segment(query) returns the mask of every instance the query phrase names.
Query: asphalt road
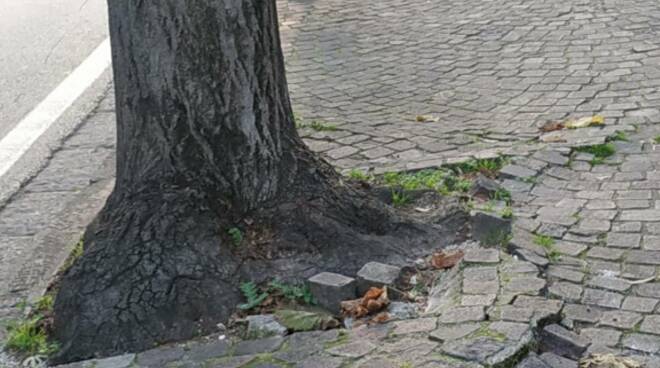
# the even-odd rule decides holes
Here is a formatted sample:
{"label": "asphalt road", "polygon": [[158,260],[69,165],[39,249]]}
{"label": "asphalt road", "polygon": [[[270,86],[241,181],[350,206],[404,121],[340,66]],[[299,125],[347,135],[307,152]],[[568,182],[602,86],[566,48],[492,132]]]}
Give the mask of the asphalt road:
{"label": "asphalt road", "polygon": [[107,36],[107,17],[106,0],[0,0],[0,140],[72,72]]}

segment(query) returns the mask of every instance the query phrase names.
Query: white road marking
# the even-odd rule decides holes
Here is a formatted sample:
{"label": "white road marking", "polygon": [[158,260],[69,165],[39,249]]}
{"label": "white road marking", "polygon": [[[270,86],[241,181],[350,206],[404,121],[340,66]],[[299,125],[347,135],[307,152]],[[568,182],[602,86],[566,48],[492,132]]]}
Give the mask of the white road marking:
{"label": "white road marking", "polygon": [[10,169],[30,148],[35,141],[54,123],[111,64],[110,41],[106,39],[65,79],[42,101],[15,126],[0,142],[0,177],[6,174]]}

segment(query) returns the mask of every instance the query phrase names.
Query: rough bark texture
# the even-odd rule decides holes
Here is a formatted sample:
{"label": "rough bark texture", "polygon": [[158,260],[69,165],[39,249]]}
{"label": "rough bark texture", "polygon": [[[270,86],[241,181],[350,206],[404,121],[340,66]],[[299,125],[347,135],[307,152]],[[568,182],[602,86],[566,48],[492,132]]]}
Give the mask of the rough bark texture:
{"label": "rough bark texture", "polygon": [[[116,188],[102,211],[86,232],[84,256],[64,275],[55,305],[55,335],[62,345],[56,363],[149,348],[159,343],[184,339],[214,331],[216,324],[227,319],[240,299],[237,286],[242,279],[261,281],[271,277],[304,278],[322,269],[352,274],[368,260],[400,263],[451,241],[464,218],[453,211],[437,213],[435,226],[396,216],[387,205],[344,183],[330,166],[308,151],[296,133],[286,85],[274,0],[111,0],[109,4],[117,105],[118,147]],[[239,225],[247,236],[239,248],[228,240],[227,229]],[[454,223],[440,223],[449,217]]]}

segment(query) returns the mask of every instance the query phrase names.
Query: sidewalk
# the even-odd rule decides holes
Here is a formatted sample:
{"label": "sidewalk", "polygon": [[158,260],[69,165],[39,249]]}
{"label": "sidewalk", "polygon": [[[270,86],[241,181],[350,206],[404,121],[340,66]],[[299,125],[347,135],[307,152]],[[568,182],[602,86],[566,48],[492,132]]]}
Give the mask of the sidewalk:
{"label": "sidewalk", "polygon": [[[535,265],[533,284],[543,281],[543,287],[527,289],[523,281],[520,295],[535,296],[553,305],[553,313],[562,317],[562,324],[587,341],[590,351],[612,351],[638,355],[660,354],[660,282],[630,283],[657,275],[660,259],[660,155],[652,141],[660,132],[660,25],[656,20],[660,6],[653,0],[639,0],[624,7],[584,1],[424,1],[390,0],[373,3],[359,0],[299,1],[278,1],[290,91],[301,132],[310,148],[323,154],[341,170],[360,168],[378,172],[434,167],[475,157],[511,156],[516,166],[507,168],[504,183],[514,195],[516,226],[513,242],[519,257]],[[112,187],[114,119],[112,97],[108,96],[44,169],[0,210],[0,317],[15,314],[11,306],[38,289],[73,245]],[[444,321],[407,322],[415,327],[391,341],[388,333],[369,335],[370,343],[381,348],[348,345],[360,352],[315,351],[332,361],[365,363],[403,349],[427,349],[418,357],[432,368],[432,357],[447,351],[446,342],[427,339]],[[547,121],[594,115],[605,115],[605,129],[592,128],[565,133],[564,142],[540,143],[538,127]],[[570,154],[573,146],[602,143],[617,131],[626,131],[629,141],[616,141],[616,154],[601,164],[591,166],[592,156]],[[550,260],[534,241],[534,234],[550,236],[561,260]],[[279,350],[279,345],[247,354]],[[483,318],[495,319],[483,305]],[[388,342],[400,344],[383,354]]]}
{"label": "sidewalk", "polygon": [[[101,208],[112,187],[114,171],[115,119],[112,98],[108,94],[95,110],[63,144],[61,148],[55,152],[47,165],[0,208],[0,318],[16,317],[19,311],[14,307],[24,300],[40,296],[50,278],[78,241],[86,225]],[[0,341],[4,333],[0,328]]]}

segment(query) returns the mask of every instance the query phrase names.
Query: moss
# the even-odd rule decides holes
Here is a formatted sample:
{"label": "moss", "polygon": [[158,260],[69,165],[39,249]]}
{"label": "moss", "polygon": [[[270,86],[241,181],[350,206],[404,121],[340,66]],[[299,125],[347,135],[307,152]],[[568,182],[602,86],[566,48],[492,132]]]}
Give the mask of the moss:
{"label": "moss", "polygon": [[470,338],[486,337],[499,342],[504,342],[508,339],[505,334],[492,330],[488,326],[490,325],[487,323],[483,323],[481,327],[476,331],[470,334]]}
{"label": "moss", "polygon": [[76,262],[82,255],[84,250],[84,242],[81,238],[74,246],[71,252],[61,267],[60,270],[61,273],[65,272],[73,266]]}
{"label": "moss", "polygon": [[296,120],[296,126],[298,129],[309,128],[315,131],[321,132],[324,131],[337,131],[338,129],[336,125],[330,124],[320,121],[313,120],[308,124],[303,122],[302,118]]}
{"label": "moss", "polygon": [[495,230],[490,232],[483,241],[484,245],[498,246],[506,249],[512,237],[511,233],[501,230]]}
{"label": "moss", "polygon": [[270,354],[259,354],[252,360],[246,364],[245,364],[240,367],[247,368],[254,368],[259,367],[265,365],[273,365],[277,367],[286,368],[293,367],[293,365],[284,361],[275,358]]}
{"label": "moss", "polygon": [[303,311],[289,310],[277,310],[275,315],[280,323],[290,331],[302,331],[323,330],[330,328],[336,327],[340,324],[330,315],[322,313],[316,313]]}
{"label": "moss", "polygon": [[344,330],[339,330],[338,332],[338,336],[335,340],[328,342],[325,343],[324,346],[325,349],[329,349],[340,346],[345,345],[349,340],[349,334]]}
{"label": "moss", "polygon": [[43,296],[35,303],[35,309],[36,309],[38,313],[50,313],[52,310],[54,303],[54,296],[51,294],[47,294]]}

